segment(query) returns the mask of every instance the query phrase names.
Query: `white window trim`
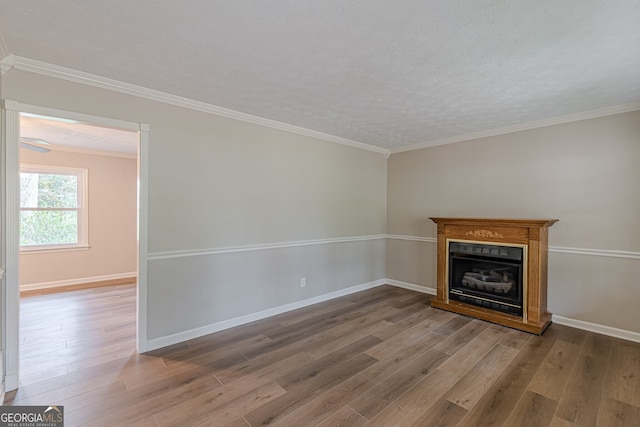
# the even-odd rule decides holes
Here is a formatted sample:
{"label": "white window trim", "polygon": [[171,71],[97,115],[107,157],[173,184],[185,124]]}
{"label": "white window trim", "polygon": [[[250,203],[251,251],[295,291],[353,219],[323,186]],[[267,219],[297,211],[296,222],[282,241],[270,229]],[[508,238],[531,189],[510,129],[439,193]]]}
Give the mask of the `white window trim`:
{"label": "white window trim", "polygon": [[20,253],[35,252],[51,252],[75,250],[84,250],[89,249],[88,236],[88,169],[84,168],[77,168],[61,166],[27,164],[20,164],[20,173],[56,174],[67,175],[74,175],[78,176],[78,200],[79,204],[78,213],[78,242],[69,244],[42,245],[20,246]]}

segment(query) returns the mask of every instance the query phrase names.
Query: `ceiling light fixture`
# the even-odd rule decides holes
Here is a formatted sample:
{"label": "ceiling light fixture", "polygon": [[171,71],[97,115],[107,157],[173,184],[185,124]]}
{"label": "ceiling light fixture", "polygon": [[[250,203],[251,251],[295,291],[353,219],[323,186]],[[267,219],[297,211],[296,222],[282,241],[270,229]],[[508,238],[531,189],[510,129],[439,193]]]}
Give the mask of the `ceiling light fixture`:
{"label": "ceiling light fixture", "polygon": [[39,152],[44,153],[51,151],[49,148],[43,147],[43,145],[51,145],[49,142],[42,139],[36,138],[24,137],[20,137],[20,147],[24,148]]}

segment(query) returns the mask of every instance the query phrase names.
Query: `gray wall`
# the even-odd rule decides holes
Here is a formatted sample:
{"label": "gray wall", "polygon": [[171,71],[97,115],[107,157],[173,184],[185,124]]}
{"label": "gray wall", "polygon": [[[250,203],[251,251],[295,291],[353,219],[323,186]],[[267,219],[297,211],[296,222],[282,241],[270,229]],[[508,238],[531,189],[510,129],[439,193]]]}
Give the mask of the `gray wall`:
{"label": "gray wall", "polygon": [[[3,96],[24,103],[149,124],[149,191],[148,338],[155,339],[370,282],[385,278],[386,241],[379,238],[360,240],[356,237],[383,235],[386,227],[386,160],[383,155],[295,134],[29,73],[15,70],[5,75]],[[343,242],[232,252],[225,249],[269,244],[345,238]],[[307,277],[307,287],[300,288],[300,277]]]}
{"label": "gray wall", "polygon": [[[608,257],[609,251],[625,256],[624,252],[640,253],[640,112],[633,112],[407,152],[394,154],[388,160],[388,234],[435,238],[437,228],[427,217],[436,216],[538,218],[556,218],[561,220],[549,229],[551,251],[549,255],[549,310],[556,315],[633,331],[640,332],[640,315],[637,307],[640,293],[640,263],[639,259]],[[435,243],[393,239],[388,244],[387,278],[435,288]],[[596,255],[565,253],[568,247],[570,252],[596,251]]]}
{"label": "gray wall", "polygon": [[[312,138],[16,70],[3,76],[3,97],[25,103],[150,124],[149,172],[149,286],[148,339],[158,339],[257,312],[386,278],[433,288],[435,284],[435,228],[428,216],[547,217],[560,219],[550,230],[549,306],[553,314],[638,332],[640,321],[635,304],[640,298],[640,263],[624,254],[640,250],[640,200],[637,187],[640,177],[640,111],[391,155],[388,161],[381,155]],[[324,240],[329,242],[292,246],[285,243]],[[283,247],[258,247],[250,251],[251,246],[284,243]],[[307,288],[299,288],[300,277],[307,277]],[[385,239],[375,237],[387,233],[401,236]],[[595,251],[595,255],[584,255],[584,249]]]}

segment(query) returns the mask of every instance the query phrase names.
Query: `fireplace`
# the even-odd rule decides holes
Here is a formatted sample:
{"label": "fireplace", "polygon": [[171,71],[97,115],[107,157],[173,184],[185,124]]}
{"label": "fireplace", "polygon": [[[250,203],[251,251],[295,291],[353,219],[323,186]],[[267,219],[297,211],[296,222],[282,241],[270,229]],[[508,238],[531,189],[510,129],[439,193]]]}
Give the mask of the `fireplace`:
{"label": "fireplace", "polygon": [[547,310],[547,270],[548,228],[558,220],[552,219],[527,220],[520,219],[436,218],[431,218],[438,226],[437,251],[437,292],[432,306],[541,335],[551,322],[551,314]]}
{"label": "fireplace", "polygon": [[523,310],[524,278],[523,271],[526,264],[526,246],[514,246],[496,245],[460,240],[448,240],[448,269],[449,299],[522,317]]}

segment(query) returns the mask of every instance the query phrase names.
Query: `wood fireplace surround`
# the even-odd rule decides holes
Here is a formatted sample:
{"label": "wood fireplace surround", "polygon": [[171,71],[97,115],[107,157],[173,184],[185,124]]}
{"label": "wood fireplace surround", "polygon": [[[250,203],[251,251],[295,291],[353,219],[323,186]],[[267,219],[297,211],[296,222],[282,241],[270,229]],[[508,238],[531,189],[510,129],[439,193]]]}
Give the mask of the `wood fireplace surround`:
{"label": "wood fireplace surround", "polygon": [[[432,306],[438,308],[477,318],[540,335],[551,324],[551,314],[547,310],[547,272],[548,228],[555,223],[557,219],[491,219],[469,218],[450,218],[435,217],[429,218],[437,224],[437,296],[432,302]],[[449,291],[449,246],[450,242],[458,242],[474,244],[500,245],[522,247],[525,255],[523,264],[522,285],[522,316],[505,313],[476,305],[469,304],[451,299]]]}

